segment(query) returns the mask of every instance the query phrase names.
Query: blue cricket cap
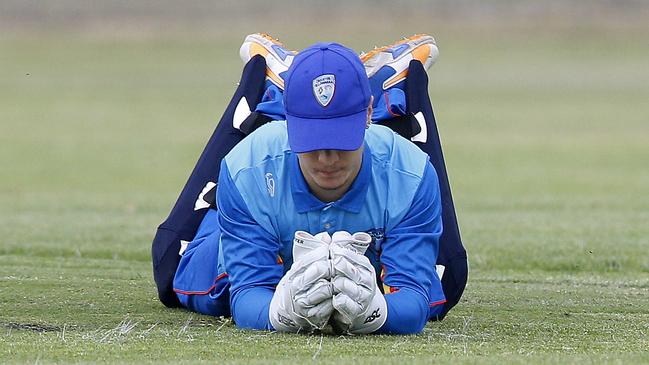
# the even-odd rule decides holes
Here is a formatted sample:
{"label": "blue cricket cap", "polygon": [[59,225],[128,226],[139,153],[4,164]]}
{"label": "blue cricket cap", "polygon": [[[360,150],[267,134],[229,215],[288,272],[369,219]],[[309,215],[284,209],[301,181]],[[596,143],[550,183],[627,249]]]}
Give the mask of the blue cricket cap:
{"label": "blue cricket cap", "polygon": [[349,151],[359,149],[364,139],[371,92],[367,75],[360,59],[353,50],[336,43],[316,43],[297,54],[288,70],[285,80],[284,105],[285,105],[289,145],[294,152],[300,153],[324,149],[345,150]]}

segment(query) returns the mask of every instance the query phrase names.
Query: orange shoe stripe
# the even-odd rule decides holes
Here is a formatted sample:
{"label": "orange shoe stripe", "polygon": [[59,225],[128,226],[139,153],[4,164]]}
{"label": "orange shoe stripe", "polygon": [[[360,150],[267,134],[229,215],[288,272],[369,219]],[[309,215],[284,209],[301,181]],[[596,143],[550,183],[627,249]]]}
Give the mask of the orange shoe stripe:
{"label": "orange shoe stripe", "polygon": [[251,58],[258,54],[264,56],[262,57],[266,57],[269,53],[267,49],[261,45],[253,42],[250,47],[249,51],[250,55]]}
{"label": "orange shoe stripe", "polygon": [[422,64],[423,65],[428,57],[430,53],[430,49],[428,45],[424,44],[417,47],[412,51],[412,54],[413,58],[419,60]]}
{"label": "orange shoe stripe", "polygon": [[267,68],[267,70],[266,74],[269,79],[271,79],[271,81],[277,85],[283,90],[284,88],[284,80],[280,77],[277,75],[276,75]]}
{"label": "orange shoe stripe", "polygon": [[384,90],[389,88],[395,85],[401,81],[405,79],[408,73],[408,69],[405,69],[401,72],[393,76],[384,82],[383,87]]}

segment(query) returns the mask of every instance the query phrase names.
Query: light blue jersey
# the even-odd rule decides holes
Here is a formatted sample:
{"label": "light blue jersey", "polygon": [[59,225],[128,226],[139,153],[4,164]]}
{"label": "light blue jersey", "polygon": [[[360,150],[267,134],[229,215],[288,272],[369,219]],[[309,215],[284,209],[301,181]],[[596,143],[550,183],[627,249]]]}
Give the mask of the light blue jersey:
{"label": "light blue jersey", "polygon": [[[285,122],[272,122],[261,127],[234,147],[222,162],[217,193],[218,212],[212,211],[207,214],[195,238],[181,260],[174,286],[182,303],[189,308],[208,314],[222,315],[229,295],[229,308],[237,325],[244,328],[271,329],[268,317],[268,308],[276,285],[292,263],[292,241],[295,231],[302,230],[314,234],[325,231],[369,232],[375,240],[366,254],[382,277],[376,279],[387,294],[388,318],[379,332],[392,333],[419,333],[428,319],[439,312],[445,300],[440,281],[435,270],[439,240],[442,230],[440,197],[437,177],[427,155],[416,146],[385,127],[373,125],[366,131],[364,152],[360,171],[348,192],[336,202],[324,203],[311,194],[300,170],[297,155],[289,149]],[[200,272],[199,266],[209,266]]]}

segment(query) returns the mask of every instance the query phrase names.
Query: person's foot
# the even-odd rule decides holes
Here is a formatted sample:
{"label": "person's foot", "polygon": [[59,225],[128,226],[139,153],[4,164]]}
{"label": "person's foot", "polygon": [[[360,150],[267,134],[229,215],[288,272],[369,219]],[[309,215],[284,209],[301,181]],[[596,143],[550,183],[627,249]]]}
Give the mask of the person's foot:
{"label": "person's foot", "polygon": [[369,78],[377,77],[381,79],[382,90],[385,90],[398,84],[406,78],[408,71],[409,62],[414,59],[420,61],[426,70],[437,60],[439,52],[433,37],[425,34],[417,34],[397,42],[393,44],[381,47],[360,55],[360,57],[364,64],[366,72]]}
{"label": "person's foot", "polygon": [[259,54],[265,58],[267,67],[266,71],[267,79],[277,86],[282,90],[284,89],[284,81],[283,77],[293,60],[296,52],[289,50],[280,42],[269,35],[264,33],[256,33],[247,35],[240,49],[240,57],[245,64],[253,57]]}

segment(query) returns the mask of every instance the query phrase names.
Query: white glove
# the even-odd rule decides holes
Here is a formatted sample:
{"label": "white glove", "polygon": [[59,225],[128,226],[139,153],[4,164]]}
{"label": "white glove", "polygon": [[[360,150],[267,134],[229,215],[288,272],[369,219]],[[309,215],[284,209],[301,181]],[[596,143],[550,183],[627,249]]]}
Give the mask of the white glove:
{"label": "white glove", "polygon": [[329,260],[329,246],[331,242],[331,237],[326,231],[319,233],[314,236],[304,231],[296,231],[294,236],[292,252],[293,252],[293,262],[310,260],[312,258],[316,260]]}
{"label": "white glove", "polygon": [[368,258],[364,254],[371,241],[371,235],[361,232],[350,235],[347,231],[334,232],[330,249],[330,254],[334,270],[334,276],[332,280],[334,295],[332,304],[335,310],[331,322],[335,331],[362,334],[370,333],[377,330],[384,324],[387,317],[387,305],[384,297],[378,287],[374,268]]}
{"label": "white glove", "polygon": [[329,245],[331,238],[325,231],[313,237],[308,232],[298,231],[295,235],[293,246],[293,264],[278,284],[270,304],[269,315],[270,322],[277,331],[291,332],[310,331],[323,328],[327,323],[333,311],[332,299],[333,295],[333,289],[330,281],[332,274],[331,264],[329,260]]}

